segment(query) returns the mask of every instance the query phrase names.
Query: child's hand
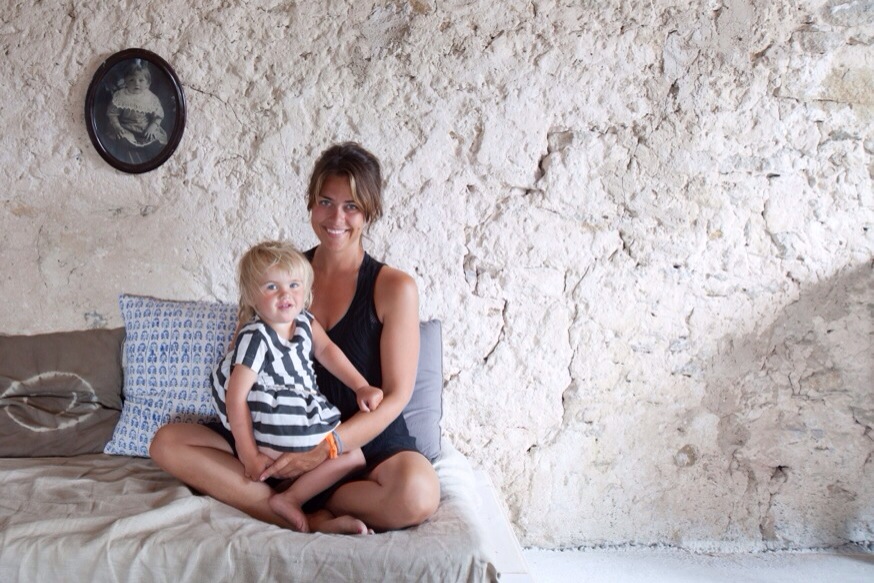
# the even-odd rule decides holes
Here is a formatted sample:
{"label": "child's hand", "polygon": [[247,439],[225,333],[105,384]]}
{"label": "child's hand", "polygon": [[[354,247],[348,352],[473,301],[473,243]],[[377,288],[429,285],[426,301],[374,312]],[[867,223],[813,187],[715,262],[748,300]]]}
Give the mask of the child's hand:
{"label": "child's hand", "polygon": [[367,412],[375,410],[383,400],[383,391],[376,387],[366,385],[357,389],[356,392],[357,402],[360,410]]}
{"label": "child's hand", "polygon": [[119,139],[126,139],[129,141],[135,141],[136,139],[133,133],[123,128],[116,131],[116,137]]}
{"label": "child's hand", "polygon": [[153,140],[157,139],[158,136],[157,127],[154,123],[149,125],[146,129],[144,133],[147,138]]}
{"label": "child's hand", "polygon": [[240,461],[243,463],[244,467],[245,476],[251,480],[255,481],[259,481],[261,476],[264,472],[273,462],[271,458],[265,454],[259,451],[252,457],[244,456],[240,457]]}

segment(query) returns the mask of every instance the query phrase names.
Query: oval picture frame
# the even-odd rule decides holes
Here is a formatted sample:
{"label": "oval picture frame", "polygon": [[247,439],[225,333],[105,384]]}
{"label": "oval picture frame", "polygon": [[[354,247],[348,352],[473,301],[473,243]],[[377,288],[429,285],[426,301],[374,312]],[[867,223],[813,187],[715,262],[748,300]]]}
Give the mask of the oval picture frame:
{"label": "oval picture frame", "polygon": [[88,88],[85,103],[85,120],[90,139],[100,156],[115,168],[127,173],[144,173],[159,167],[171,157],[181,140],[186,122],[186,104],[181,84],[174,70],[163,58],[143,48],[129,48],[113,54],[102,63],[95,73]]}

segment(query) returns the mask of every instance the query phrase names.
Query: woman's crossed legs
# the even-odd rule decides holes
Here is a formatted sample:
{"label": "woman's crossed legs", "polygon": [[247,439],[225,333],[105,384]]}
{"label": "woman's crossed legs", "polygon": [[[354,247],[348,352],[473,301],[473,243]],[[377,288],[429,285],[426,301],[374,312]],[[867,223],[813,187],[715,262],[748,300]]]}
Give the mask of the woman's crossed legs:
{"label": "woman's crossed legs", "polygon": [[[327,502],[326,508],[309,516],[311,530],[323,532],[361,534],[368,532],[368,527],[378,530],[392,530],[420,524],[435,512],[440,499],[440,488],[436,473],[429,461],[417,452],[405,451],[396,454],[379,464],[361,481],[350,482],[339,487]],[[225,439],[210,428],[197,424],[171,424],[160,428],[150,446],[150,456],[163,469],[191,487],[262,521],[291,529],[295,527],[271,507],[270,500],[276,492],[266,484],[246,478],[244,468]]]}

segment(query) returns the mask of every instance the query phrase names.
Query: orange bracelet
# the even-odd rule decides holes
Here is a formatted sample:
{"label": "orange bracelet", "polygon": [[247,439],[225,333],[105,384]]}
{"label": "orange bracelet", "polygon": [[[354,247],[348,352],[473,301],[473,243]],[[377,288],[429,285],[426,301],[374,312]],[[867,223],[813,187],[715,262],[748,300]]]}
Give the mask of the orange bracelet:
{"label": "orange bracelet", "polygon": [[337,445],[334,438],[333,432],[326,436],[325,440],[328,444],[329,448],[328,459],[334,459],[338,457],[338,450]]}

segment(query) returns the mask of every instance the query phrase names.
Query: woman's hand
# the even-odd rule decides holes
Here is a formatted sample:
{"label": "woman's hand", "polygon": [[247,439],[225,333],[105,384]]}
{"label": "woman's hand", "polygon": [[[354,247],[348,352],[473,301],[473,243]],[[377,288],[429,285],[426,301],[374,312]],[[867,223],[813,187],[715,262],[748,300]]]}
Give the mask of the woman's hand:
{"label": "woman's hand", "polygon": [[290,452],[286,452],[279,457],[268,467],[261,473],[259,479],[263,481],[269,478],[288,479],[296,478],[316,467],[328,458],[328,446],[324,440],[321,443],[309,451],[300,453]]}

